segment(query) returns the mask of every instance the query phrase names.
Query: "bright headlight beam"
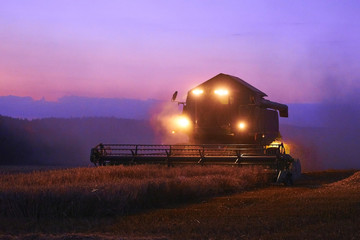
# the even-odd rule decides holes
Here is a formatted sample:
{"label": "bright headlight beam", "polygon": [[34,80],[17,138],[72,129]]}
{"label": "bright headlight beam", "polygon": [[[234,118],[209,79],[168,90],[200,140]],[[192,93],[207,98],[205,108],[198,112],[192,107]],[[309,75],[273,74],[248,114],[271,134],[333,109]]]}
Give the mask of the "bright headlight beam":
{"label": "bright headlight beam", "polygon": [[199,95],[203,94],[204,91],[201,89],[195,89],[191,92],[195,95]]}
{"label": "bright headlight beam", "polygon": [[244,122],[240,122],[238,125],[238,127],[240,130],[244,130],[246,128],[246,124]]}
{"label": "bright headlight beam", "polygon": [[214,93],[220,96],[224,96],[229,94],[229,91],[225,89],[218,89],[214,91]]}
{"label": "bright headlight beam", "polygon": [[177,119],[177,123],[180,127],[185,128],[189,127],[190,126],[190,122],[189,119],[188,119],[185,117],[180,117]]}

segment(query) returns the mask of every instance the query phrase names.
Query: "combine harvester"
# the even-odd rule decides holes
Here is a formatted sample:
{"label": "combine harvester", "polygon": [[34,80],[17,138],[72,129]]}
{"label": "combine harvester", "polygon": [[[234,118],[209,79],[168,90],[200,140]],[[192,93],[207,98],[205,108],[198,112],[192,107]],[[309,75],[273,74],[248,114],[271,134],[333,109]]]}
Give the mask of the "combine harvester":
{"label": "combine harvester", "polygon": [[188,145],[179,144],[173,145],[106,144],[100,144],[91,149],[91,160],[95,165],[140,164],[166,164],[170,166],[177,164],[195,164],[206,165],[210,164],[243,166],[248,165],[262,165],[275,174],[276,182],[290,184],[301,174],[301,167],[299,161],[286,154],[284,145],[279,138],[279,117],[288,117],[288,109],[286,105],[264,99],[267,95],[241,79],[233,76],[221,73],[192,89],[188,92],[186,102],[176,102],[177,92],[172,97],[173,102],[183,105],[182,114],[175,118],[178,128],[173,130],[172,134],[179,132],[185,132],[189,137],[190,141]]}

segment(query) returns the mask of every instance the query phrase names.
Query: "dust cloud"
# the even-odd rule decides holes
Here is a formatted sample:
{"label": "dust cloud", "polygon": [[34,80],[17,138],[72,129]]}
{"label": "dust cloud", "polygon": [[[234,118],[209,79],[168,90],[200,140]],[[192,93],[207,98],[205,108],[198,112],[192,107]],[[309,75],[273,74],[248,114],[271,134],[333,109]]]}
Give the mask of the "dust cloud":
{"label": "dust cloud", "polygon": [[353,84],[346,84],[335,78],[326,78],[320,86],[325,98],[321,103],[316,105],[317,111],[314,113],[318,116],[307,116],[310,118],[317,118],[322,126],[313,127],[282,125],[281,128],[282,133],[285,137],[285,141],[293,142],[293,150],[291,154],[301,159],[302,164],[305,170],[343,169],[360,169],[360,149],[359,145],[360,135],[360,81],[354,81]]}
{"label": "dust cloud", "polygon": [[185,132],[181,132],[176,123],[176,119],[181,115],[182,111],[182,106],[174,102],[164,102],[156,105],[152,111],[152,116],[150,121],[155,133],[155,138],[158,143],[165,144],[189,144],[189,137]]}

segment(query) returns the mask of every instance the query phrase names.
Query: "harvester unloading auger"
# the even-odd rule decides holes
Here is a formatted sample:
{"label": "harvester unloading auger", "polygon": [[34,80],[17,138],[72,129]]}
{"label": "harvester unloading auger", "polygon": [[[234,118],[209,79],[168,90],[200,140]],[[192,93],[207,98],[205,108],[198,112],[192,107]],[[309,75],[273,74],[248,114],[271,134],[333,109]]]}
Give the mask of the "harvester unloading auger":
{"label": "harvester unloading auger", "polygon": [[187,146],[182,144],[168,145],[112,144],[99,144],[91,149],[91,161],[96,165],[137,164],[165,164],[169,166],[177,164],[199,164],[204,165],[211,164],[243,166],[248,165],[262,165],[273,171],[277,176],[276,181],[289,183],[301,173],[300,162],[286,153],[283,143],[279,139],[279,117],[288,117],[288,109],[286,105],[264,99],[267,95],[239,78],[221,73],[192,89],[188,92],[186,102],[176,102],[177,92],[173,95],[172,101],[183,105],[183,112],[176,120],[178,128],[173,130],[173,134],[179,131],[184,132],[189,136],[190,142]]}

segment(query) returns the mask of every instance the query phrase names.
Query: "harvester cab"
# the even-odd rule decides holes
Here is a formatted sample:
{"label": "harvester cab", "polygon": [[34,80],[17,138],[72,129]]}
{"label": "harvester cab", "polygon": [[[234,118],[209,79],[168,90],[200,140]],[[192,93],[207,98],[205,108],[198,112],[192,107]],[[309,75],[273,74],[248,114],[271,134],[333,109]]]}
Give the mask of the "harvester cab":
{"label": "harvester cab", "polygon": [[178,128],[188,135],[190,141],[188,145],[162,145],[116,144],[100,144],[94,147],[91,152],[91,160],[95,165],[161,163],[169,165],[180,164],[213,164],[242,166],[247,165],[261,165],[273,171],[276,177],[276,181],[291,184],[294,178],[298,177],[301,172],[300,162],[286,153],[284,146],[279,137],[279,117],[288,117],[288,109],[286,105],[264,99],[267,95],[238,77],[221,73],[188,91],[186,102],[175,101],[179,92],[174,93],[171,100],[183,106],[182,114],[176,118]]}
{"label": "harvester cab", "polygon": [[[239,78],[230,75],[220,74],[214,77],[190,90],[187,95],[186,101],[184,104],[182,116],[184,117],[183,123],[188,122],[188,124],[181,124],[180,126],[191,128],[189,136],[191,142],[196,144],[223,143],[233,144],[246,143],[261,144],[265,145],[269,144],[279,137],[279,112],[281,117],[288,117],[288,108],[286,105],[274,102],[264,99],[267,95]],[[173,101],[176,98],[177,92],[173,94]]]}

